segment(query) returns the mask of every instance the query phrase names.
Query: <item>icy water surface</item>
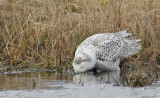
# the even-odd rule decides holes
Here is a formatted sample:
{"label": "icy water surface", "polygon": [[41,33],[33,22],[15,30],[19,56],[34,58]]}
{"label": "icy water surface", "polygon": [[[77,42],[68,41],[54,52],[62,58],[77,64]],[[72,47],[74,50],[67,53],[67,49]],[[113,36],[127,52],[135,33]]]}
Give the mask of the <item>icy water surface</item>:
{"label": "icy water surface", "polygon": [[21,73],[17,74],[18,73],[4,75],[0,75],[0,98],[160,98],[160,82],[153,83],[153,84],[149,86],[136,88],[126,87],[122,86],[119,82],[120,74],[120,72],[116,72],[98,73],[97,74],[91,73],[82,74],[74,75],[69,73],[59,74],[52,72],[53,73],[41,72],[34,73],[32,72],[23,72],[25,73]]}

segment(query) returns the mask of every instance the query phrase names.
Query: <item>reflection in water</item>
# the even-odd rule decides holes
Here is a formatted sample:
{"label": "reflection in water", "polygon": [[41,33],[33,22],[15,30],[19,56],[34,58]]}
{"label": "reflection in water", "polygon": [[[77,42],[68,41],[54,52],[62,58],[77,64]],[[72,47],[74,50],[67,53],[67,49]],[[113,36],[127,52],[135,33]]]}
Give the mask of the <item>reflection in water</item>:
{"label": "reflection in water", "polygon": [[58,74],[54,72],[50,73],[44,72],[23,72],[25,73],[15,74],[17,73],[12,74],[0,75],[0,90],[11,90],[28,89],[59,89],[63,86],[56,86],[50,87],[49,85],[65,82],[66,83],[72,81],[72,75],[70,74]]}
{"label": "reflection in water", "polygon": [[[159,87],[160,83],[156,82],[154,86],[143,87],[139,88],[134,88],[119,86],[112,86],[115,85],[119,85],[120,73],[119,71],[112,71],[114,72],[94,73],[90,73],[92,72],[74,75],[69,73],[63,73],[59,74],[54,72],[55,73],[39,72],[34,73],[32,72],[27,72],[19,74],[14,73],[14,74],[0,75],[0,98],[13,98],[11,97],[20,98],[70,98],[106,98],[110,97],[113,98],[117,97],[126,98],[144,98],[149,97],[156,98],[160,98],[160,92],[159,94],[160,89]],[[35,88],[33,85],[34,81],[36,83]],[[121,79],[123,79],[122,77],[121,75]]]}
{"label": "reflection in water", "polygon": [[[18,74],[16,73],[12,74],[0,75],[0,90],[11,90],[28,89],[59,89],[63,88],[62,84],[71,83],[85,84],[89,84],[94,83],[94,84],[107,83],[111,83],[114,85],[119,85],[120,72],[118,71],[111,71],[113,72],[90,73],[92,72],[87,73],[83,73],[74,75],[70,73],[65,74],[63,73],[59,74],[54,72],[50,73],[44,72],[26,72]],[[50,86],[50,85],[54,85],[55,86]]]}
{"label": "reflection in water", "polygon": [[[120,71],[111,71],[109,72],[103,72],[95,73],[91,72],[78,74],[73,75],[73,73],[67,73],[45,72],[28,72],[18,73],[8,74],[4,75],[0,74],[0,90],[12,90],[27,89],[31,90],[32,89],[63,89],[63,84],[73,83],[77,84],[81,84],[82,86],[88,84],[110,84],[116,86],[122,85],[127,86],[126,83],[129,83],[125,81],[126,77],[122,75],[125,74],[127,75],[127,73],[121,73],[121,77],[120,75]],[[128,78],[131,79],[135,79],[132,77]],[[138,77],[138,74],[137,76],[134,77]],[[129,76],[131,76],[130,73]],[[136,80],[135,82],[137,83]],[[53,86],[50,86],[51,85]]]}
{"label": "reflection in water", "polygon": [[77,83],[99,83],[97,84],[102,83],[111,83],[115,85],[119,85],[120,73],[120,71],[111,71],[109,72],[94,73],[83,73],[74,75],[73,80],[74,81]]}

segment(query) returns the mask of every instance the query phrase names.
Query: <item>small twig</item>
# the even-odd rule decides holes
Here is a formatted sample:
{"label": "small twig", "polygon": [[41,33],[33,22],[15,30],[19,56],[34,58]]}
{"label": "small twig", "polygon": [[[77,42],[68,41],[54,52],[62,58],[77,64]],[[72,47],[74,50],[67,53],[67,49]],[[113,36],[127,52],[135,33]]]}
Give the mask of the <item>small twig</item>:
{"label": "small twig", "polygon": [[25,0],[22,0],[18,1],[15,3],[11,5],[15,5],[24,1]]}
{"label": "small twig", "polygon": [[83,87],[84,82],[83,80],[82,85]]}
{"label": "small twig", "polygon": [[27,47],[37,54],[42,60],[44,58],[37,52],[27,45]]}
{"label": "small twig", "polygon": [[36,83],[34,79],[33,78],[33,82],[32,87],[36,87]]}

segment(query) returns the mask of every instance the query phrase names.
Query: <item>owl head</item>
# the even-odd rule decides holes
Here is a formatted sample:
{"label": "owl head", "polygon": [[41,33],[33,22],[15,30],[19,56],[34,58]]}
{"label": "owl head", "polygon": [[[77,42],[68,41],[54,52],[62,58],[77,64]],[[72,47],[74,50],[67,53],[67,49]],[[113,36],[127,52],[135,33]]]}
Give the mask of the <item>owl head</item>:
{"label": "owl head", "polygon": [[140,52],[141,48],[140,41],[141,43],[141,39],[134,39],[133,36],[128,36],[123,39],[123,40],[125,48],[125,52],[124,50],[123,55],[122,57],[126,58],[126,57],[134,55]]}

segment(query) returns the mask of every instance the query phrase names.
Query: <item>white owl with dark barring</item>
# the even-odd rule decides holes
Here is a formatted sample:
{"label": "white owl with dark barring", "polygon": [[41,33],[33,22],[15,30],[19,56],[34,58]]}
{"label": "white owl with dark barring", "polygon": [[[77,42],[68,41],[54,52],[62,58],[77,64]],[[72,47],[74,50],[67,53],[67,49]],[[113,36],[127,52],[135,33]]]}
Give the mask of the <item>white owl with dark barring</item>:
{"label": "white owl with dark barring", "polygon": [[142,41],[139,39],[136,40],[134,39],[132,34],[127,32],[126,30],[122,31],[113,33],[108,33],[96,34],[91,36],[86,39],[78,46],[76,51],[75,53],[75,57],[73,63],[73,67],[75,72],[77,73],[81,72],[85,72],[94,68],[97,69],[109,71],[112,70],[120,70],[119,66],[120,62],[120,58],[125,58],[132,55],[137,54],[141,49],[141,45],[138,43]]}

